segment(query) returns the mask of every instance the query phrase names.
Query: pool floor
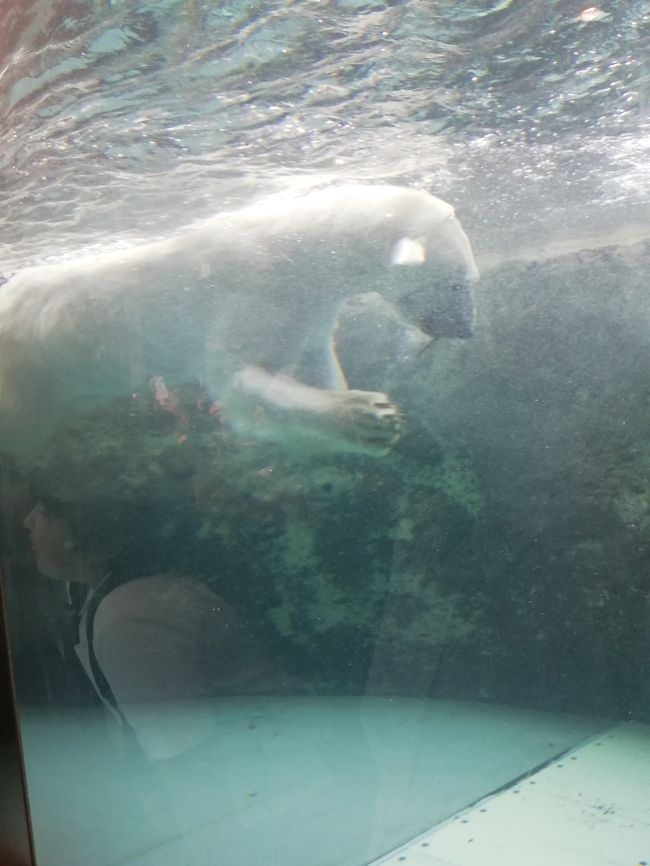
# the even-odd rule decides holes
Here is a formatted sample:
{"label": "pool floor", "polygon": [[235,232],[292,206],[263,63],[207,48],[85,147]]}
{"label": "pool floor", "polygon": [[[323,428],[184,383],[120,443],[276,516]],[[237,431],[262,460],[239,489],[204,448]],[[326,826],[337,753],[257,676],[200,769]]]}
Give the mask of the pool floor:
{"label": "pool floor", "polygon": [[[21,725],[38,866],[279,866],[364,866],[397,851],[387,863],[426,852],[426,866],[444,863],[464,865],[480,861],[455,859],[442,848],[446,835],[478,824],[478,816],[446,824],[424,849],[420,836],[498,789],[544,765],[611,726],[606,720],[544,713],[484,704],[376,697],[226,698],[214,703],[215,730],[210,742],[186,756],[160,763],[151,774],[126,759],[102,712],[22,707]],[[501,820],[513,823],[505,838],[517,836],[520,812],[538,786],[528,784],[519,794],[509,793]],[[169,728],[188,726],[196,707],[161,708],[161,720]],[[546,790],[548,775],[568,780],[585,762],[581,757],[561,770],[548,768],[540,775],[539,792]],[[480,864],[504,866],[506,860],[486,858]],[[602,801],[618,802],[614,791]],[[407,852],[397,850],[418,839]],[[618,766],[616,757],[612,757],[612,775]]]}
{"label": "pool floor", "polygon": [[630,723],[615,726],[537,772],[458,814],[389,856],[376,861],[377,866],[542,866],[644,866],[650,863],[650,726]]}

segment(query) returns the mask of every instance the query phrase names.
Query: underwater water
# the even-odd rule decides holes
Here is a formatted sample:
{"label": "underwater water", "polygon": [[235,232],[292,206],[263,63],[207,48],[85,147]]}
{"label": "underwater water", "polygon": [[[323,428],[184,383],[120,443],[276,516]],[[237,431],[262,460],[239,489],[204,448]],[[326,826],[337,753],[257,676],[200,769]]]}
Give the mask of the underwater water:
{"label": "underwater water", "polygon": [[[36,854],[40,866],[96,863],[351,866],[372,863],[438,823],[615,722],[650,724],[650,307],[646,275],[650,261],[648,64],[650,3],[561,0],[385,0],[223,0],[0,0],[0,478],[3,591]],[[423,190],[454,206],[458,220],[443,238],[431,199],[402,199],[404,188]],[[382,216],[403,224],[389,253],[378,255]],[[363,406],[331,401],[342,372]],[[426,318],[408,319],[426,291],[431,305]],[[388,206],[370,190],[400,187]],[[328,353],[333,330],[338,363]]]}

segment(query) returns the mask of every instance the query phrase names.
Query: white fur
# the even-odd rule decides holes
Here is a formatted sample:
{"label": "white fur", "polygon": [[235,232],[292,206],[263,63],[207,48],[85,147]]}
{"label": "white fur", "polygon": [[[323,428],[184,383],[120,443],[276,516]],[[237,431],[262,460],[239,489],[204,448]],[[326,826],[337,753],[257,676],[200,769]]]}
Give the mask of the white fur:
{"label": "white fur", "polygon": [[[7,442],[29,442],[48,432],[73,409],[129,393],[138,384],[160,374],[177,383],[201,378],[212,396],[224,404],[226,416],[242,433],[316,443],[318,448],[383,453],[399,435],[399,414],[385,395],[348,391],[331,341],[338,311],[345,298],[363,292],[379,292],[407,320],[453,336],[467,336],[471,322],[470,285],[478,275],[469,243],[450,206],[424,192],[389,186],[342,186],[291,199],[273,199],[236,212],[226,213],[162,242],[20,271],[0,289],[0,423]],[[301,365],[308,354],[311,360],[312,385],[300,384]]]}

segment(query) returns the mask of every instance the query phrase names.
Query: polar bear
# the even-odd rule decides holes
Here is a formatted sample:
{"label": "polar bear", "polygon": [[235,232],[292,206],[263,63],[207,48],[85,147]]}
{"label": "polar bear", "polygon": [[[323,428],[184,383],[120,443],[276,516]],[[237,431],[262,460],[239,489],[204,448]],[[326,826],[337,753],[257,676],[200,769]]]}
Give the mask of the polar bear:
{"label": "polar bear", "polygon": [[292,198],[272,198],[237,211],[223,213],[163,241],[25,269],[12,276],[0,289],[0,430],[4,443],[33,444],[76,409],[130,393],[137,384],[160,374],[173,382],[199,381],[221,403],[226,420],[241,434],[319,450],[384,454],[401,435],[402,416],[386,394],[348,389],[332,338],[340,308],[351,295],[377,291],[404,321],[414,324],[430,337],[469,337],[473,318],[472,286],[478,275],[470,244],[450,205],[422,191],[388,185],[346,185],[322,189]]}

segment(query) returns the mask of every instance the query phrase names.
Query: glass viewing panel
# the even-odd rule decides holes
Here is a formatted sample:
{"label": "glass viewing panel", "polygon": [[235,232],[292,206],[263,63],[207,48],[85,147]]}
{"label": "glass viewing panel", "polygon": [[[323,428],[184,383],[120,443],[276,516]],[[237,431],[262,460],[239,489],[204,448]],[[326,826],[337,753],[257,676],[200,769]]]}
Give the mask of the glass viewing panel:
{"label": "glass viewing panel", "polygon": [[607,729],[632,721],[640,738],[650,720],[650,348],[647,65],[650,3],[629,3],[343,0],[228,2],[197,0],[5,0],[0,3],[1,68],[0,479],[2,570],[9,648],[37,866],[365,866],[399,854],[431,829]]}

